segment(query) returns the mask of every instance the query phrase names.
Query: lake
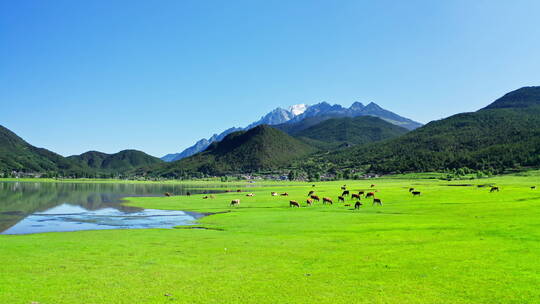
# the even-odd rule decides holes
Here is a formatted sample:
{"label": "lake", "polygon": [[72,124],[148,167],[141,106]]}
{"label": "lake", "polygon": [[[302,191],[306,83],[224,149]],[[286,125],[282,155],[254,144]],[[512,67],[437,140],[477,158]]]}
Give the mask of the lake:
{"label": "lake", "polygon": [[170,228],[180,225],[190,225],[204,214],[182,211],[145,209],[121,205],[121,199],[125,197],[144,196],[163,196],[166,191],[177,195],[184,195],[188,192],[193,194],[202,193],[214,193],[220,191],[211,191],[187,185],[152,184],[102,183],[65,183],[43,182],[0,182],[0,234],[22,234],[87,230],[110,229],[159,228]]}

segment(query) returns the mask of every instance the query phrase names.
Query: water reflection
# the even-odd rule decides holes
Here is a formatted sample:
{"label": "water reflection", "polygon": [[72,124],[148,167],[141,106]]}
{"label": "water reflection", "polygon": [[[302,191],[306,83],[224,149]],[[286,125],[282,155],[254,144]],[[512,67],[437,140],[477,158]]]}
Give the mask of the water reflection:
{"label": "water reflection", "polygon": [[187,192],[196,193],[209,193],[218,191],[209,191],[191,186],[181,185],[93,183],[50,183],[28,182],[0,182],[0,232],[4,234],[16,234],[58,231],[66,231],[98,229],[146,228],[169,227],[189,223],[201,215],[179,211],[167,211],[143,209],[125,206],[120,204],[120,199],[129,196],[151,196],[162,195],[166,192],[181,195]]}

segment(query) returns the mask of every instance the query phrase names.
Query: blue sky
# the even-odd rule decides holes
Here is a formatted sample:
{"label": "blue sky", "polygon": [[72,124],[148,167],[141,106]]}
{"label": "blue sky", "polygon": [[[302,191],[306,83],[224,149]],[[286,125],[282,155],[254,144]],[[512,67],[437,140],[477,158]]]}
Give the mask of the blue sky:
{"label": "blue sky", "polygon": [[278,106],[325,101],[349,106],[353,101],[374,102],[399,114],[424,123],[460,112],[477,110],[507,92],[528,85],[540,85],[540,1],[431,1],[267,1],[63,1],[0,1],[0,124],[12,130],[32,144],[66,155],[96,150],[110,153],[129,148],[139,149],[156,156],[179,151],[199,139],[233,126],[244,126]]}

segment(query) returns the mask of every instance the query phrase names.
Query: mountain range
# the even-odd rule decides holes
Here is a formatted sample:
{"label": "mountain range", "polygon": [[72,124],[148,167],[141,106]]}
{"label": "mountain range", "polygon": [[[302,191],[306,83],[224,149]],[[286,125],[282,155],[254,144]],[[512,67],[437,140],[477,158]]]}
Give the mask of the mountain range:
{"label": "mountain range", "polygon": [[[312,176],[348,169],[352,172],[392,173],[438,171],[461,168],[499,173],[508,170],[540,166],[540,87],[525,87],[508,93],[476,112],[457,114],[410,130],[389,122],[389,115],[384,119],[370,115],[356,115],[360,110],[367,114],[377,110],[376,105],[366,106],[356,103],[348,109],[323,103],[316,107],[300,105],[290,110],[273,111],[256,122],[254,127],[246,130],[230,129],[230,134],[216,135],[203,151],[174,162],[166,162],[137,150],[126,150],[111,154],[94,151],[68,157],[64,157],[48,150],[31,145],[5,127],[0,126],[0,174],[4,176],[12,172],[37,173],[43,176],[101,177],[121,176],[141,176],[179,178],[187,178],[204,175],[222,175],[255,172],[273,172],[284,173],[294,170]],[[272,126],[262,122],[273,122]]]}
{"label": "mountain range", "polygon": [[[278,170],[289,167],[295,161],[304,159],[317,152],[338,150],[349,146],[374,142],[397,137],[408,132],[405,128],[394,125],[377,117],[367,116],[354,117],[328,118],[312,126],[305,128],[293,134],[288,134],[273,126],[262,124],[245,131],[237,131],[228,135],[221,141],[213,143],[204,151],[183,159],[150,167],[144,167],[137,171],[137,175],[158,176],[172,178],[186,178],[200,174],[213,175],[223,175]],[[301,124],[304,120],[294,124]]]}
{"label": "mountain range", "polygon": [[[401,127],[411,130],[422,126],[422,124],[396,114],[382,108],[378,105],[372,102],[365,106],[359,102],[355,102],[348,108],[342,106],[337,104],[331,105],[325,101],[314,105],[298,104],[285,109],[279,107],[268,113],[256,121],[243,128],[232,127],[219,134],[215,134],[207,139],[202,139],[198,141],[193,145],[179,153],[167,154],[160,159],[169,162],[185,158],[205,150],[211,143],[222,140],[225,136],[234,132],[242,130],[248,130],[259,125],[274,125],[297,124],[307,119],[318,122],[332,118],[366,116],[375,116]],[[288,128],[282,125],[281,130],[285,130]]]}

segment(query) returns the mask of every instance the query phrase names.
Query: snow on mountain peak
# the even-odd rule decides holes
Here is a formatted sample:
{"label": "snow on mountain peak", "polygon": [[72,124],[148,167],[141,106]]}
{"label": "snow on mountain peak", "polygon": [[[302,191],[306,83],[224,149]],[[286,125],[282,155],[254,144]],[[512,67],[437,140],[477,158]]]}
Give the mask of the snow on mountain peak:
{"label": "snow on mountain peak", "polygon": [[298,105],[294,105],[290,106],[288,110],[294,114],[296,116],[301,114],[305,112],[308,107],[308,105],[304,104],[296,104]]}

